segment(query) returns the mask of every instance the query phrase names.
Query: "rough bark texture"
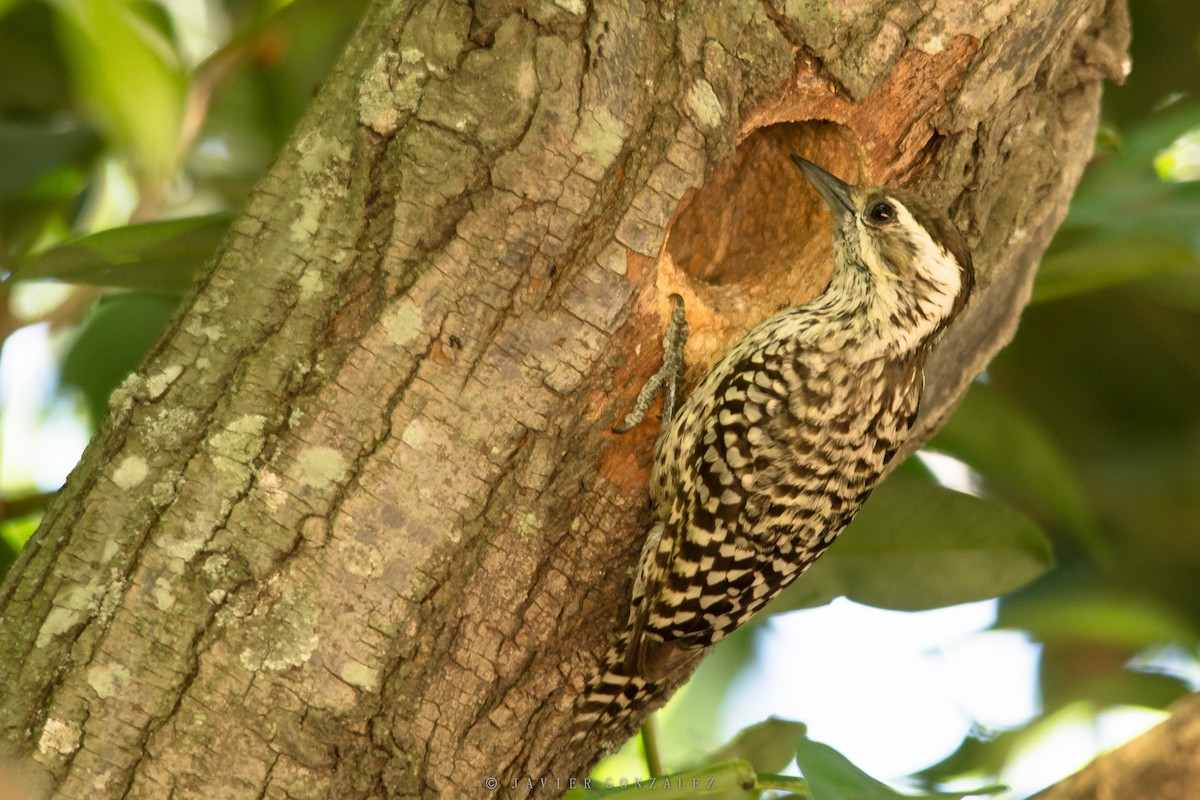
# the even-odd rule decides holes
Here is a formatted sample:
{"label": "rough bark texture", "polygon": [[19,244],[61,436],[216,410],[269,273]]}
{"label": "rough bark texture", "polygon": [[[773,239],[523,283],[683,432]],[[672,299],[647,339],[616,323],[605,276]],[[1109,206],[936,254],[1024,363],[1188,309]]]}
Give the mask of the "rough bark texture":
{"label": "rough bark texture", "polygon": [[1192,695],[1172,705],[1172,717],[1127,744],[1100,757],[1079,772],[1034,796],[1033,800],[1195,800],[1200,790],[1200,695]]}
{"label": "rough bark texture", "polygon": [[219,258],[155,353],[114,397],[112,413],[0,592],[0,739],[41,793],[58,798],[325,798],[485,796],[484,779],[578,775],[622,730],[577,750],[563,749],[567,709],[627,603],[630,566],[641,542],[653,424],[621,438],[607,433],[655,365],[668,292],[686,296],[693,333],[687,356],[693,381],[737,335],[771,312],[811,297],[828,276],[828,222],[785,157],[793,149],[849,178],[908,185],[947,205],[974,247],[982,291],[936,354],[918,437],[927,437],[1014,329],[1035,269],[1090,153],[1102,78],[1120,78],[1128,29],[1122,0],[892,3],[537,1],[378,2],[290,145],[256,192]]}

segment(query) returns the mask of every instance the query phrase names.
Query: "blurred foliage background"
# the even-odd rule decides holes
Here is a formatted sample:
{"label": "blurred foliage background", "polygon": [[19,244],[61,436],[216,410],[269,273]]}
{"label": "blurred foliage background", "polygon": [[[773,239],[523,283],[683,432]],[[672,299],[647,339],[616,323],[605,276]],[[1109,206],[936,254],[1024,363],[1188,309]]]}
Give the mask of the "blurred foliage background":
{"label": "blurred foliage background", "polygon": [[[763,634],[780,615],[840,598],[908,612],[1002,596],[994,625],[1038,646],[1037,710],[1000,729],[979,721],[953,754],[910,777],[925,787],[1003,780],[1016,759],[1061,724],[1095,725],[1110,708],[1162,709],[1200,681],[1200,339],[1200,5],[1133,0],[1133,70],[1125,87],[1108,87],[1098,148],[1064,225],[1047,254],[1017,339],[978,381],[953,419],[926,450],[934,455],[911,460],[874,496],[849,535],[781,599],[717,649],[664,715],[660,747],[668,768],[735,776],[728,764],[758,772],[761,787],[790,788],[784,776],[800,760],[817,798],[893,796],[794,725],[773,722],[752,729],[708,759],[695,754],[716,743],[737,685],[764,655]],[[0,0],[0,537],[0,575],[11,564],[107,407],[108,396],[154,346],[195,275],[214,254],[233,215],[293,129],[360,16],[366,0]],[[635,741],[597,774],[645,772]]]}

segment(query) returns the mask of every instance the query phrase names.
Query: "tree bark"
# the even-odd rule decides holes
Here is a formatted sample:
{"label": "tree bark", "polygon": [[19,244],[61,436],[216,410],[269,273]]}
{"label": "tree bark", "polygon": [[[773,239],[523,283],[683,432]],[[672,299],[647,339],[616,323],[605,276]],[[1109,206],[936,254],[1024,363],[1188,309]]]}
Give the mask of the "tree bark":
{"label": "tree bark", "polygon": [[1193,800],[1200,785],[1200,695],[1191,695],[1173,704],[1171,717],[1130,742],[1099,757],[1082,770],[1034,796],[1033,800],[1177,800]]}
{"label": "tree bark", "polygon": [[115,393],[110,415],[0,591],[0,739],[41,795],[62,798],[248,798],[485,797],[487,777],[518,784],[500,795],[534,794],[526,779],[574,777],[629,731],[612,730],[574,750],[565,746],[570,705],[624,613],[644,523],[653,423],[621,438],[608,433],[656,365],[669,293],[685,295],[693,334],[686,356],[692,381],[738,336],[772,311],[810,299],[828,278],[828,224],[785,156],[795,150],[849,179],[910,186],[948,207],[973,246],[981,289],[932,362],[917,440],[926,439],[1013,331],[1036,267],[1091,151],[1102,78],[1120,79],[1128,31],[1123,2],[1024,0],[981,8],[940,0],[918,6],[868,1],[845,9],[794,2],[685,3],[414,0],[376,3],[279,161],[259,185],[219,257],[148,362]]}

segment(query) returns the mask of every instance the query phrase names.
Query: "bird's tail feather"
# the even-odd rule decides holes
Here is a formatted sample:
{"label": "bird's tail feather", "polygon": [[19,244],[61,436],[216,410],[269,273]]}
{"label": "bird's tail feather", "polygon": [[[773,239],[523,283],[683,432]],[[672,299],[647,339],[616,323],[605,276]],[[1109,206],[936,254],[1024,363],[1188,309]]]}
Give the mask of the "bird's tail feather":
{"label": "bird's tail feather", "polygon": [[572,741],[581,740],[598,727],[610,728],[618,727],[649,698],[657,694],[658,684],[638,676],[628,676],[623,673],[625,654],[624,647],[618,644],[608,650],[575,707]]}

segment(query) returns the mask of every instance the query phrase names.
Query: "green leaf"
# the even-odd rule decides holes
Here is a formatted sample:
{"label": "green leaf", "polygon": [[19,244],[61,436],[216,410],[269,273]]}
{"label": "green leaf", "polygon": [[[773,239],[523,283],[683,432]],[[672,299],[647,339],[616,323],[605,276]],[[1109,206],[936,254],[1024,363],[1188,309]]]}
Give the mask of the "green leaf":
{"label": "green leaf", "polygon": [[1194,184],[1169,184],[1160,179],[1154,165],[1157,155],[1179,138],[1200,125],[1200,102],[1174,105],[1161,113],[1149,117],[1127,131],[1119,153],[1095,159],[1088,169],[1072,202],[1067,225],[1090,227],[1097,231],[1138,229],[1149,220],[1164,221],[1186,241],[1197,241],[1200,233],[1188,224],[1186,209],[1179,206],[1179,201],[1192,202],[1200,193],[1200,188]]}
{"label": "green leaf", "polygon": [[[1084,698],[1100,707],[1129,706],[1140,706],[1146,708],[1166,708],[1189,693],[1189,688],[1184,678],[1160,673],[1134,671],[1126,669],[1103,676],[1099,679],[1073,683],[1072,701]],[[1050,708],[1049,698],[1044,700]]]}
{"label": "green leaf", "polygon": [[813,800],[891,800],[901,797],[896,791],[863,772],[832,747],[812,740],[805,740],[796,748],[795,757],[802,773],[808,782]]}
{"label": "green leaf", "polygon": [[0,580],[2,580],[17,557],[18,551],[9,540],[8,536],[4,535],[4,529],[8,527],[10,523],[6,521],[0,524]]}
{"label": "green leaf", "polygon": [[1154,162],[1156,171],[1163,180],[1180,182],[1200,180],[1200,165],[1193,156],[1200,146],[1200,127],[1192,129],[1177,139],[1156,155]]}
{"label": "green leaf", "polygon": [[1185,133],[1200,126],[1200,104],[1178,105],[1132,129],[1119,151],[1094,160],[1073,199],[1068,217],[1047,252],[1034,285],[1033,299],[1036,303],[1088,292],[1155,274],[1200,264],[1200,227],[1194,223],[1200,216],[1200,182],[1174,183],[1160,179],[1154,163],[1158,154]]}
{"label": "green leaf", "polygon": [[115,144],[132,149],[143,174],[156,184],[174,173],[179,153],[186,81],[172,42],[164,37],[155,15],[147,16],[143,4],[126,0],[61,0],[53,5],[59,14],[63,51],[69,60],[76,90]]}
{"label": "green leaf", "polygon": [[960,800],[967,797],[995,794],[1007,790],[1005,786],[993,785],[965,792],[902,794],[866,774],[830,746],[807,739],[802,741],[796,751],[795,757],[807,781],[812,800],[903,800],[907,798],[939,798],[943,800]]}
{"label": "green leaf", "polygon": [[73,123],[31,123],[0,120],[0,152],[5,155],[0,161],[0,196],[7,196],[57,167],[84,154],[98,142],[92,129]]}
{"label": "green leaf", "polygon": [[1165,231],[1153,229],[1130,231],[1118,236],[1103,236],[1046,256],[1039,269],[1031,301],[1038,303],[1098,290],[1154,274],[1182,269],[1200,264],[1200,259],[1190,247]]}
{"label": "green leaf", "polygon": [[67,237],[70,223],[78,209],[76,201],[84,183],[82,176],[72,166],[64,166],[37,182],[33,191],[26,191],[0,200],[0,234],[6,247],[0,255],[0,283],[12,279],[11,270],[33,249],[43,242],[60,241]]}
{"label": "green leaf", "polygon": [[1053,563],[1049,542],[1033,522],[1009,508],[992,501],[949,490],[927,480],[896,473],[881,485],[830,551],[768,607],[770,613],[812,606],[841,595],[860,603],[897,610],[923,610],[991,598],[1017,589],[1045,572]]}
{"label": "green leaf", "polygon": [[42,512],[38,512],[17,518],[0,520],[0,580],[2,580],[26,542],[31,537],[38,527],[42,519]]}
{"label": "green leaf", "polygon": [[61,115],[73,105],[69,76],[55,33],[54,13],[46,2],[21,2],[0,18],[0,106],[9,114],[38,119],[48,119]]}
{"label": "green leaf", "polygon": [[762,722],[743,729],[732,740],[706,759],[709,763],[740,759],[749,763],[760,773],[778,773],[791,763],[796,748],[806,736],[807,727],[802,723],[773,717]]}
{"label": "green leaf", "polygon": [[1079,480],[1056,444],[1037,423],[988,386],[978,383],[972,385],[962,403],[936,437],[928,444],[927,449],[951,455],[966,463],[980,474],[989,492],[1036,510],[1040,518],[1049,517],[1072,530],[1086,542],[1094,554],[1105,554],[1106,549],[1095,529]]}
{"label": "green leaf", "polygon": [[1070,590],[1049,595],[1038,595],[1027,598],[1011,598],[1001,605],[996,627],[1022,629],[1041,642],[1098,642],[1115,645],[1136,652],[1157,644],[1175,642],[1191,650],[1200,646],[1200,633],[1185,615],[1178,610],[1154,598],[1138,595],[1127,595],[1108,592],[1093,586],[1086,591]]}
{"label": "green leaf", "polygon": [[971,775],[998,775],[1010,761],[1014,752],[1020,749],[1025,727],[989,734],[984,738],[976,738],[978,734],[974,732],[963,739],[958,748],[943,760],[914,773],[910,777],[925,784],[955,781]]}
{"label": "green leaf", "polygon": [[137,369],[168,325],[176,307],[174,300],[152,295],[120,295],[102,301],[85,324],[78,338],[64,360],[62,371],[62,382],[79,388],[87,399],[93,420],[98,421],[107,413],[108,399],[114,389],[132,372]]}
{"label": "green leaf", "polygon": [[198,272],[213,256],[224,237],[233,218],[231,212],[212,215],[125,226],[92,234],[56,247],[34,257],[13,271],[12,280],[52,279],[69,283],[97,285],[179,295],[190,288]]}

